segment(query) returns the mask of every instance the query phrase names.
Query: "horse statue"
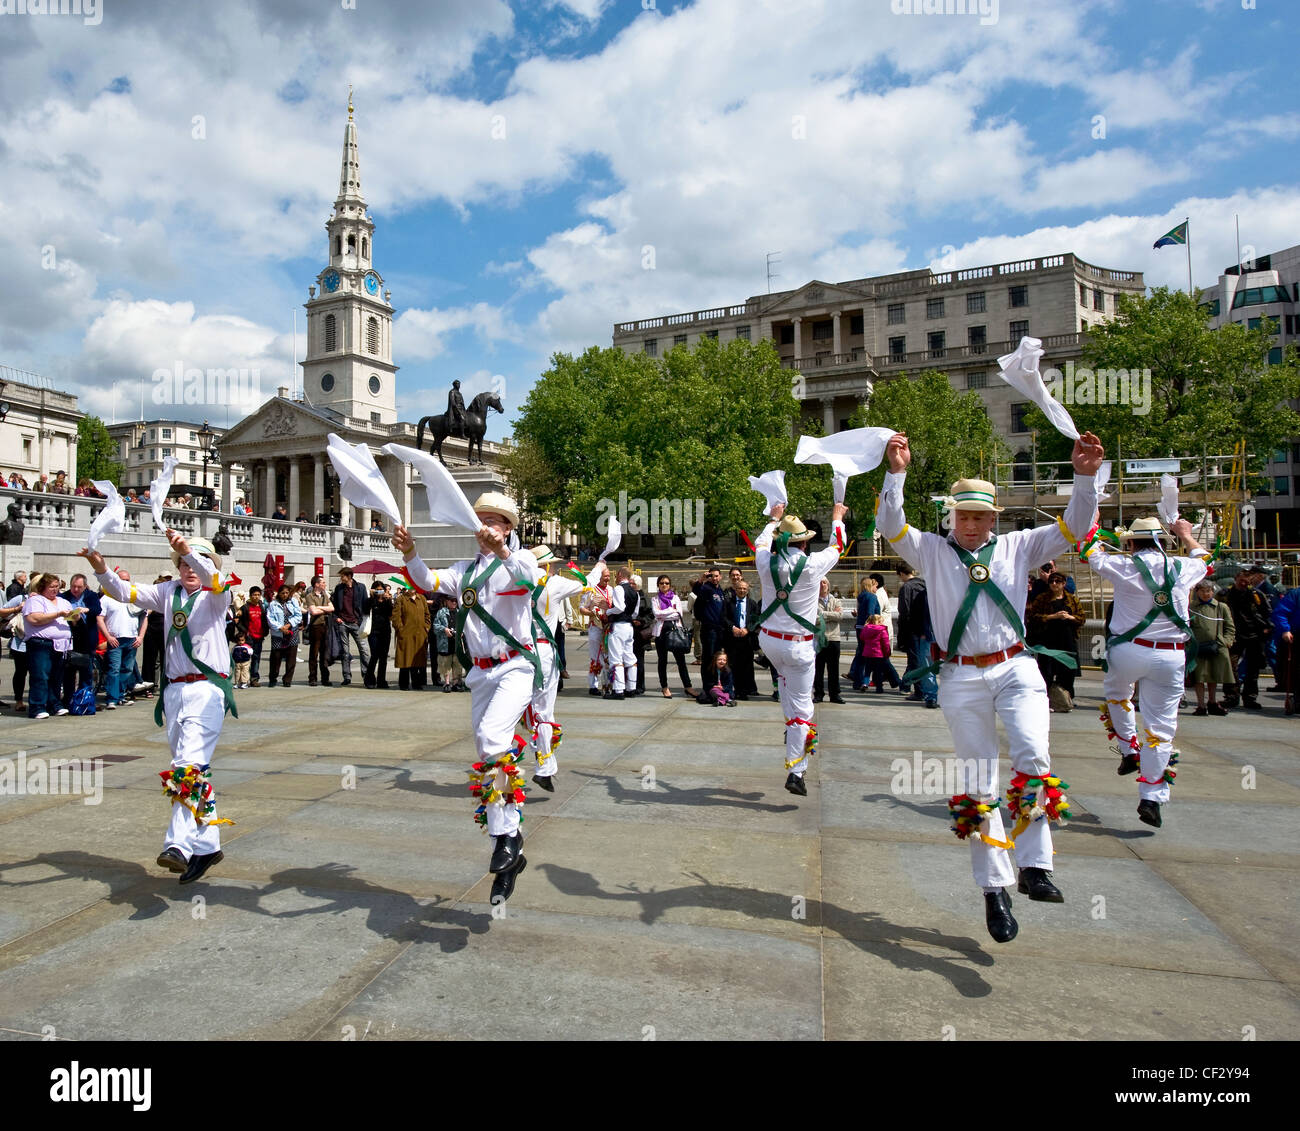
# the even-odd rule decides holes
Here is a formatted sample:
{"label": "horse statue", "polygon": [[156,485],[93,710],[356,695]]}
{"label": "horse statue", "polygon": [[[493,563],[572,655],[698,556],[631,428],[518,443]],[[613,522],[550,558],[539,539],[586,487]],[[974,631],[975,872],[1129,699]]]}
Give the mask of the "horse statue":
{"label": "horse statue", "polygon": [[[483,392],[474,397],[466,409],[464,415],[464,430],[468,445],[468,463],[473,464],[483,464],[482,444],[486,431],[487,409],[493,409],[501,414],[505,412],[499,396],[495,393]],[[424,433],[427,426],[431,437],[431,452],[446,466],[442,454],[443,441],[452,433],[449,411],[442,414],[425,416],[419,420],[417,428],[417,449],[422,450]],[[477,443],[478,459],[473,455]]]}

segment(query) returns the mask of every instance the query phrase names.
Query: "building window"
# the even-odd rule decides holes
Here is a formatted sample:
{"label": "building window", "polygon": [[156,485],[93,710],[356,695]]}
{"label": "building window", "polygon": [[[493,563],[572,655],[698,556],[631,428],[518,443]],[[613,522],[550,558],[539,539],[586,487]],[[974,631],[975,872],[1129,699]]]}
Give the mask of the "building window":
{"label": "building window", "polygon": [[888,350],[891,362],[901,363],[906,359],[906,338],[902,336],[888,338]]}
{"label": "building window", "polygon": [[944,318],[944,298],[932,298],[927,300],[926,305],[926,315],[927,319]]}
{"label": "building window", "polygon": [[889,304],[887,308],[887,324],[901,324],[905,323],[905,313],[906,307],[904,303]]}
{"label": "building window", "polygon": [[643,340],[643,351],[645,355],[653,357],[657,356],[658,348],[657,339],[652,338]]}
{"label": "building window", "polygon": [[370,392],[374,395],[379,395],[382,388],[382,384],[378,375],[373,375],[369,378],[368,387]]}
{"label": "building window", "polygon": [[1287,461],[1287,453],[1285,449],[1279,448],[1275,448],[1271,455],[1271,462],[1284,465]]}
{"label": "building window", "polygon": [[932,359],[944,358],[945,352],[945,345],[946,335],[944,331],[932,332],[927,335],[929,352]]}
{"label": "building window", "polygon": [[[1032,457],[1030,453],[1025,451],[1020,451],[1014,456],[1015,464],[1013,471],[1013,483],[1031,483],[1033,474],[1032,463]],[[1015,408],[1024,406],[1013,406],[1013,414]]]}
{"label": "building window", "polygon": [[812,326],[812,337],[813,341],[829,341],[833,340],[833,323],[830,319],[815,321]]}
{"label": "building window", "polygon": [[687,334],[676,334],[673,339],[673,348],[684,347],[687,345]]}
{"label": "building window", "polygon": [[849,328],[849,332],[850,336],[864,334],[864,318],[861,314],[850,317]]}
{"label": "building window", "polygon": [[794,340],[794,328],[792,324],[779,327],[779,334],[778,345],[792,345]]}
{"label": "building window", "polygon": [[751,325],[744,325],[736,327],[735,336],[737,340],[749,341],[751,337]]}
{"label": "building window", "polygon": [[966,380],[966,388],[969,390],[986,388],[988,383],[988,376],[986,371],[972,371],[967,373]]}
{"label": "building window", "polygon": [[189,483],[193,485],[197,484],[197,471],[193,469],[189,471]]}
{"label": "building window", "polygon": [[1096,288],[1093,294],[1093,310],[1105,313],[1105,298],[1104,293],[1100,288]]}
{"label": "building window", "polygon": [[24,437],[22,441],[22,446],[23,462],[30,465],[32,458],[32,439],[28,437]]}
{"label": "building window", "polygon": [[1089,325],[1086,320],[1082,319],[1080,321],[1080,332],[1085,333],[1088,331]]}
{"label": "building window", "polygon": [[1290,482],[1290,477],[1286,475],[1274,476],[1273,485],[1273,495],[1285,495],[1289,494]]}
{"label": "building window", "polygon": [[189,457],[190,462],[198,462],[199,458],[198,452],[194,450],[190,450]]}
{"label": "building window", "polygon": [[150,462],[156,461],[157,457],[156,452],[156,448],[150,448],[149,451],[149,458]]}
{"label": "building window", "polygon": [[1293,493],[1298,496],[1300,496],[1300,475],[1293,476]]}
{"label": "building window", "polygon": [[149,440],[152,442],[157,439],[156,433],[156,429],[150,429],[149,434]]}
{"label": "building window", "polygon": [[169,428],[163,428],[162,431],[161,439],[165,440],[169,440],[173,437],[171,436],[172,430]]}
{"label": "building window", "polygon": [[1014,321],[1009,324],[1009,338],[1011,346],[1014,348],[1018,345],[1021,339],[1029,333],[1029,323],[1026,319],[1025,321]]}
{"label": "building window", "polygon": [[1247,319],[1247,328],[1253,331],[1260,328],[1262,320],[1260,317]]}
{"label": "building window", "polygon": [[362,257],[368,259],[369,257],[369,252],[368,239],[363,236],[361,243],[361,251]]}
{"label": "building window", "polygon": [[171,454],[171,447],[163,447],[162,450],[162,456],[164,459],[168,458]]}
{"label": "building window", "polygon": [[1025,433],[1029,431],[1026,421],[1027,413],[1030,407],[1030,402],[1020,402],[1011,404],[1011,427],[1010,431],[1014,434]]}
{"label": "building window", "polygon": [[371,423],[377,424],[381,424],[381,415],[377,412],[370,412],[370,419]]}
{"label": "building window", "polygon": [[1027,285],[1017,285],[1009,287],[1008,292],[1008,296],[1009,306],[1013,308],[1028,306],[1028,290]]}
{"label": "building window", "polygon": [[714,329],[706,330],[703,336],[713,340],[717,340],[720,332],[716,328]]}
{"label": "building window", "polygon": [[336,317],[332,314],[326,314],[324,321],[324,351],[331,352],[336,349],[337,332],[336,331]]}
{"label": "building window", "polygon": [[197,435],[196,431],[191,430],[189,433],[189,442],[192,443],[197,442]]}
{"label": "building window", "polygon": [[135,482],[137,487],[143,485],[143,471],[137,471],[136,476]]}
{"label": "building window", "polygon": [[335,383],[335,377],[330,373],[326,373],[321,376],[320,381],[322,392],[328,393],[333,390]]}
{"label": "building window", "polygon": [[987,340],[987,330],[986,326],[981,325],[979,326],[973,326],[968,328],[968,344],[972,353],[983,353],[985,349]]}
{"label": "building window", "polygon": [[372,316],[367,320],[367,347],[369,352],[373,355],[378,355],[379,351],[379,327],[377,319]]}
{"label": "building window", "polygon": [[1079,283],[1079,304],[1086,307],[1088,301],[1087,286],[1083,283]]}
{"label": "building window", "polygon": [[986,310],[986,298],[984,290],[977,292],[971,292],[966,295],[966,314],[973,314],[984,313]]}
{"label": "building window", "polygon": [[1269,349],[1267,361],[1268,365],[1278,365],[1282,363],[1283,357],[1283,351],[1281,347],[1274,347]]}

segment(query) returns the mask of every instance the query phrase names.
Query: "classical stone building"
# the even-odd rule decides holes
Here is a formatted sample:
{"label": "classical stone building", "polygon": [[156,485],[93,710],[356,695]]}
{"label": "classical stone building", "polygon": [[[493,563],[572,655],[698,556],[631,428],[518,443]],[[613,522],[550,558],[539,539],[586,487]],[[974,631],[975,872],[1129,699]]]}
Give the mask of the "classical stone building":
{"label": "classical stone building", "polygon": [[0,422],[0,470],[6,475],[17,470],[33,487],[45,473],[52,483],[58,471],[64,471],[70,483],[75,487],[78,438],[78,422],[84,414],[79,411],[76,396],[53,389],[48,378],[0,365],[0,404],[7,406]]}
{"label": "classical stone building", "polygon": [[124,469],[119,488],[124,496],[129,488],[140,493],[161,472],[164,459],[174,456],[179,462],[173,473],[173,487],[206,487],[213,490],[219,509],[229,512],[236,500],[241,497],[239,486],[244,472],[238,465],[228,465],[229,474],[223,483],[219,450],[225,429],[210,426],[212,455],[205,466],[201,434],[202,425],[190,420],[156,420],[124,422],[107,426],[107,431],[117,446],[117,457]]}
{"label": "classical stone building", "polygon": [[676,346],[693,346],[703,337],[774,341],[783,365],[798,374],[794,384],[807,418],[821,418],[828,434],[844,429],[853,410],[869,398],[877,382],[929,370],[943,370],[957,390],[977,389],[995,426],[1017,453],[1028,445],[1025,399],[996,378],[998,355],[1011,351],[1025,334],[1040,338],[1045,346],[1044,368],[1078,358],[1089,327],[1114,316],[1119,295],[1144,293],[1142,273],[1096,267],[1070,253],[942,272],[924,269],[834,283],[814,280],[795,290],[750,297],[741,304],[616,323],[612,343],[626,351],[660,356]]}

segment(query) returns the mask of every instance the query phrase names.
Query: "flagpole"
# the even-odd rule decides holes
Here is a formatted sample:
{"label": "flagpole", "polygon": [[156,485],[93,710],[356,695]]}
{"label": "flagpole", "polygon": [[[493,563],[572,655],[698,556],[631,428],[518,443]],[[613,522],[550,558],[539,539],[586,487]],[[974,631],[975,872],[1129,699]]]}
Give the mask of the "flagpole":
{"label": "flagpole", "polygon": [[1187,237],[1186,240],[1188,272],[1189,292],[1189,297],[1193,296],[1192,279],[1192,270],[1190,252],[1190,217],[1185,220]]}

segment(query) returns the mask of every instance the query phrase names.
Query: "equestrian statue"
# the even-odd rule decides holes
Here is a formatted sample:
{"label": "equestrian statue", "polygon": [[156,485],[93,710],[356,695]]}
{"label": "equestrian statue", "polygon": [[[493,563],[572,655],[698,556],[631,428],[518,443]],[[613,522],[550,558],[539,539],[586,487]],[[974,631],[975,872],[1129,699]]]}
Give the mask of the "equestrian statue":
{"label": "equestrian statue", "polygon": [[[504,409],[499,396],[494,393],[484,392],[479,394],[465,407],[459,388],[460,381],[454,381],[449,397],[448,408],[444,414],[425,416],[419,420],[417,428],[417,448],[422,450],[424,433],[427,426],[431,437],[431,452],[445,465],[442,453],[443,441],[450,436],[466,439],[469,464],[483,464],[482,444],[486,431],[486,421],[488,408],[504,414]],[[474,455],[477,444],[478,458]]]}

